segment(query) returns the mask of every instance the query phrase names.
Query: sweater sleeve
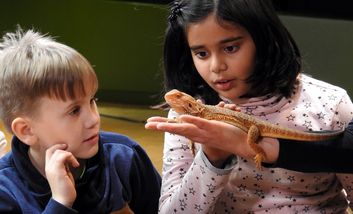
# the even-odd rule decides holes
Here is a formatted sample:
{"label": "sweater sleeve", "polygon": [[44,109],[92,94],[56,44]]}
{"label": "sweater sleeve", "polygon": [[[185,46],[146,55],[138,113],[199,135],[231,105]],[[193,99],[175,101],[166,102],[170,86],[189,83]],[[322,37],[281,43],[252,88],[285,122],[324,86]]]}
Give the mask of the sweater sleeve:
{"label": "sweater sleeve", "polygon": [[43,214],[56,214],[54,213],[61,214],[75,214],[79,213],[75,210],[67,207],[59,203],[53,199],[50,199],[45,209],[42,213]]}
{"label": "sweater sleeve", "polygon": [[131,201],[129,203],[129,207],[133,210],[135,214],[144,213],[149,213],[153,214],[158,212],[158,202],[160,194],[161,178],[158,172],[153,165],[150,159],[141,146],[137,145],[133,147],[134,149],[134,154],[130,174],[130,183],[132,191]]}
{"label": "sweater sleeve", "polygon": [[[233,164],[222,169],[215,168],[208,160],[197,144],[195,145],[198,149],[195,158],[189,148],[189,140],[185,137],[169,133],[166,133],[165,136],[163,156],[163,174],[160,203],[159,206],[159,213],[213,213],[213,210],[219,196],[222,192],[230,176]],[[174,118],[178,116],[172,109],[167,117]]]}
{"label": "sweater sleeve", "polygon": [[[0,213],[26,213],[25,210],[20,209],[19,203],[21,203],[21,201],[17,201],[12,195],[5,191],[2,191],[0,185]],[[63,205],[52,199],[50,199],[44,210],[42,214],[70,214],[74,214],[79,213],[75,210],[67,207]],[[27,212],[34,212],[34,210],[29,211],[28,209]]]}
{"label": "sweater sleeve", "polygon": [[18,207],[18,202],[7,192],[4,189],[0,183],[0,213],[21,213],[21,210],[19,206]]}
{"label": "sweater sleeve", "polygon": [[353,173],[353,119],[348,125],[343,134],[342,134],[335,138],[327,140],[313,142],[295,141],[293,140],[279,139],[280,147],[278,160],[275,164],[269,165],[263,165],[266,167],[275,167],[304,172],[325,172],[348,173]]}

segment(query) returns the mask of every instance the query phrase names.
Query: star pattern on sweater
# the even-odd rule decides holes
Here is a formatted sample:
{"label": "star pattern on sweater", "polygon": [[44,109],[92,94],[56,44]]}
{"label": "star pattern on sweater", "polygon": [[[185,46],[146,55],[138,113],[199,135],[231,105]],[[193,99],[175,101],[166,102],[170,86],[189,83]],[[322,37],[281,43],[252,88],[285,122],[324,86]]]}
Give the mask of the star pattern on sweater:
{"label": "star pattern on sweater", "polygon": [[214,185],[210,184],[207,185],[209,192],[213,193],[214,192],[216,187]]}
{"label": "star pattern on sweater", "polygon": [[184,199],[180,199],[179,201],[181,210],[184,210],[186,208],[187,204]]}
{"label": "star pattern on sweater", "polygon": [[294,115],[290,115],[286,117],[288,121],[294,121],[295,117]]}
{"label": "star pattern on sweater", "polygon": [[201,205],[197,204],[195,204],[194,207],[195,210],[199,212],[203,211],[203,208],[202,210]]}
{"label": "star pattern on sweater", "polygon": [[319,113],[315,115],[319,116],[318,117],[318,119],[323,120],[324,120],[325,114],[322,112]]}
{"label": "star pattern on sweater", "polygon": [[[175,200],[169,203],[176,203],[178,212],[185,213],[253,213],[257,211],[269,213],[288,211],[292,213],[311,213],[314,209],[317,213],[321,207],[320,213],[334,213],[339,211],[338,206],[346,206],[340,201],[334,201],[336,207],[332,206],[322,207],[316,204],[305,204],[305,200],[318,192],[326,192],[328,187],[333,181],[330,173],[325,173],[310,175],[312,173],[298,173],[278,168],[262,171],[256,170],[252,160],[238,157],[237,162],[227,178],[227,173],[209,168],[209,162],[198,157],[197,162],[188,160],[184,162],[189,166],[180,171],[177,177],[186,177],[186,172],[190,172],[186,180],[193,181],[179,186],[175,186],[168,193],[178,195],[183,201]],[[252,115],[275,124],[291,127],[295,127],[299,130],[308,131],[316,131],[343,128],[347,125],[339,119],[344,115],[349,115],[346,107],[352,106],[351,100],[340,93],[333,92],[333,89],[314,81],[310,84],[306,83],[302,91],[294,91],[293,95],[283,108],[270,109],[277,104],[272,102],[270,106],[260,105],[259,109],[248,105],[242,110],[247,114]],[[187,152],[185,140],[174,139],[181,143],[177,146],[170,147],[173,159],[164,159],[173,164],[178,164],[191,154],[185,154],[178,156],[174,155]],[[351,180],[347,179],[344,187],[347,193],[352,192]],[[338,195],[342,188],[341,184],[334,190]],[[181,193],[179,188],[184,188]],[[187,198],[183,192],[187,192]],[[167,170],[172,169],[168,166]]]}
{"label": "star pattern on sweater", "polygon": [[310,121],[305,121],[303,125],[305,128],[309,130],[312,126],[312,122]]}

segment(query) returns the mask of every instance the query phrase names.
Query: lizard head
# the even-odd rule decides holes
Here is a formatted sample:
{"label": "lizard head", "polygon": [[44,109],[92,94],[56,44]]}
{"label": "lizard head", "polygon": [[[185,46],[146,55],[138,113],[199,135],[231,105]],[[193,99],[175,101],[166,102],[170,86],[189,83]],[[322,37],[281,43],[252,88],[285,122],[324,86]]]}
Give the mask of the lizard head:
{"label": "lizard head", "polygon": [[166,93],[164,97],[166,101],[170,106],[172,108],[178,113],[181,114],[188,114],[196,116],[200,116],[199,115],[202,111],[204,109],[203,104],[194,99],[193,97],[187,94],[182,92],[175,89],[172,90]]}

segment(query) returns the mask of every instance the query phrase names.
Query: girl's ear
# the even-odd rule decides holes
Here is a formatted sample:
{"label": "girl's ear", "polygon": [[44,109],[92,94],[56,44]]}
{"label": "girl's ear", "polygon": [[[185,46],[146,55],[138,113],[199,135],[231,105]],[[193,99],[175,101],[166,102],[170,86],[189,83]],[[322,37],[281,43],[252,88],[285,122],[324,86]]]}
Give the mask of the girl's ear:
{"label": "girl's ear", "polygon": [[12,130],[14,134],[17,137],[24,143],[30,146],[36,143],[37,139],[37,136],[33,133],[31,125],[29,121],[29,119],[27,119],[20,117],[18,117],[14,119],[11,125]]}

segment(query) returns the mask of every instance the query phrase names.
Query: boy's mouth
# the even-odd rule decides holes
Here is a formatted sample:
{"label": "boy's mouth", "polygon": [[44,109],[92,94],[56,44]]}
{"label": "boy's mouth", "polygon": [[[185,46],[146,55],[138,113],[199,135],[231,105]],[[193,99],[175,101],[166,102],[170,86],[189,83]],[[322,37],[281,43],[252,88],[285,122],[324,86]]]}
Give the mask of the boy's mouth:
{"label": "boy's mouth", "polygon": [[97,139],[98,141],[98,134],[96,134],[84,140],[83,142],[93,142]]}

